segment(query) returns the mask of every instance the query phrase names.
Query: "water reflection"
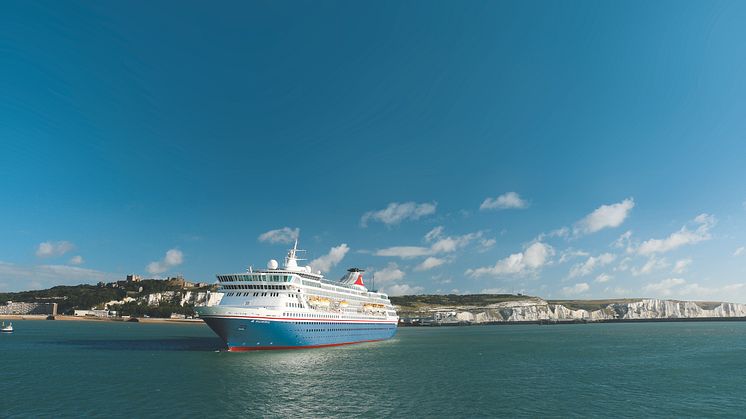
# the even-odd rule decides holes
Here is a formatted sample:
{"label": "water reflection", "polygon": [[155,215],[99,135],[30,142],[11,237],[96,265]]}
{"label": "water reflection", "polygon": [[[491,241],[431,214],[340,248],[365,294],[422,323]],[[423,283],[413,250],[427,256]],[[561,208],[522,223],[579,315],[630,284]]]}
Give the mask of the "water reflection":
{"label": "water reflection", "polygon": [[377,366],[385,363],[388,350],[396,345],[396,341],[365,343],[337,347],[297,350],[261,351],[242,353],[226,353],[216,354],[213,366],[226,374],[225,382],[245,382],[244,386],[227,386],[220,390],[226,395],[219,400],[218,411],[227,411],[234,415],[269,416],[290,416],[311,417],[325,411],[324,407],[319,405],[320,401],[334,399],[336,415],[353,416],[363,414],[374,406],[384,406],[386,401],[381,401],[367,400],[372,392],[380,394],[385,390],[384,381]]}

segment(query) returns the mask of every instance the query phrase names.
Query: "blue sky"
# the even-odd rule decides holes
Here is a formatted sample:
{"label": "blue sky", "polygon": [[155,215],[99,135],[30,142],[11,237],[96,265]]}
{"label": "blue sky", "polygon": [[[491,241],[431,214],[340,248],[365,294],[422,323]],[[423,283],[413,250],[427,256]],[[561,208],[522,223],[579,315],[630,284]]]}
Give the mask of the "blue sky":
{"label": "blue sky", "polygon": [[192,280],[212,281],[216,273],[239,271],[282,256],[297,231],[313,265],[335,279],[349,266],[365,267],[378,286],[391,294],[414,293],[519,292],[553,298],[661,297],[746,302],[746,43],[746,2],[629,1],[442,2],[420,1],[346,2],[65,2],[9,1],[0,6],[0,292],[117,279],[130,272],[151,276],[183,275]]}

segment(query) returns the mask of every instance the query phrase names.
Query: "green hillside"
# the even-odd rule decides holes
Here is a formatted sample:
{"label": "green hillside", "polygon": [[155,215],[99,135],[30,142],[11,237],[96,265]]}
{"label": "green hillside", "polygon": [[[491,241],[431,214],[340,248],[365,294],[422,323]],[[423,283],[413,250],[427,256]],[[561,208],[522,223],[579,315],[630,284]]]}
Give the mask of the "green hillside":
{"label": "green hillside", "polygon": [[[121,300],[126,296],[137,298],[152,293],[168,291],[179,291],[183,289],[179,286],[171,284],[162,280],[144,280],[139,282],[130,282],[120,281],[114,286],[110,284],[91,285],[85,284],[70,286],[56,286],[49,289],[6,293],[0,293],[0,302],[10,301],[23,302],[33,302],[58,303],[58,314],[71,314],[76,309],[89,309],[113,300]],[[145,308],[137,309],[131,304],[125,306],[126,311],[132,311],[132,314],[147,314],[146,310],[155,310]],[[159,312],[154,314],[158,316]]]}

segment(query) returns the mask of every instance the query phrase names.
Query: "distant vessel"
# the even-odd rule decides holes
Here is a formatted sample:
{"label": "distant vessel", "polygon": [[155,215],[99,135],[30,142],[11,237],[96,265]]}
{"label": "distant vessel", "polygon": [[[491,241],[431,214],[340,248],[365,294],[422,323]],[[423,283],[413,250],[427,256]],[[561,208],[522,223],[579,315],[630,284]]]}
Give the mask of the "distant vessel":
{"label": "distant vessel", "polygon": [[10,324],[6,326],[4,320],[2,323],[2,326],[0,326],[0,332],[3,333],[12,333],[14,330],[12,324],[12,322],[10,322]]}
{"label": "distant vessel", "polygon": [[312,273],[309,266],[298,266],[297,239],[294,247],[288,251],[283,268],[279,268],[277,261],[270,259],[267,270],[249,270],[244,273],[217,275],[220,286],[218,291],[225,294],[217,306],[195,308],[196,312],[225,343],[230,351],[242,351],[272,349],[296,349],[332,346],[384,340],[392,337],[396,332],[399,318],[387,295],[368,290],[363,281],[363,270],[352,267],[340,281],[325,280],[320,272]]}

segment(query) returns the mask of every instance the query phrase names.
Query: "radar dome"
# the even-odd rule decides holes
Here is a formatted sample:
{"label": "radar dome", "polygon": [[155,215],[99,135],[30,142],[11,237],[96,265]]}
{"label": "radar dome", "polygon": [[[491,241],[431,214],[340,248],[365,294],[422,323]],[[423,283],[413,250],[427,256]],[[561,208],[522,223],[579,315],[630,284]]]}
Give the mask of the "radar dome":
{"label": "radar dome", "polygon": [[267,265],[268,269],[277,269],[278,267],[278,263],[276,260],[272,259],[268,261]]}

